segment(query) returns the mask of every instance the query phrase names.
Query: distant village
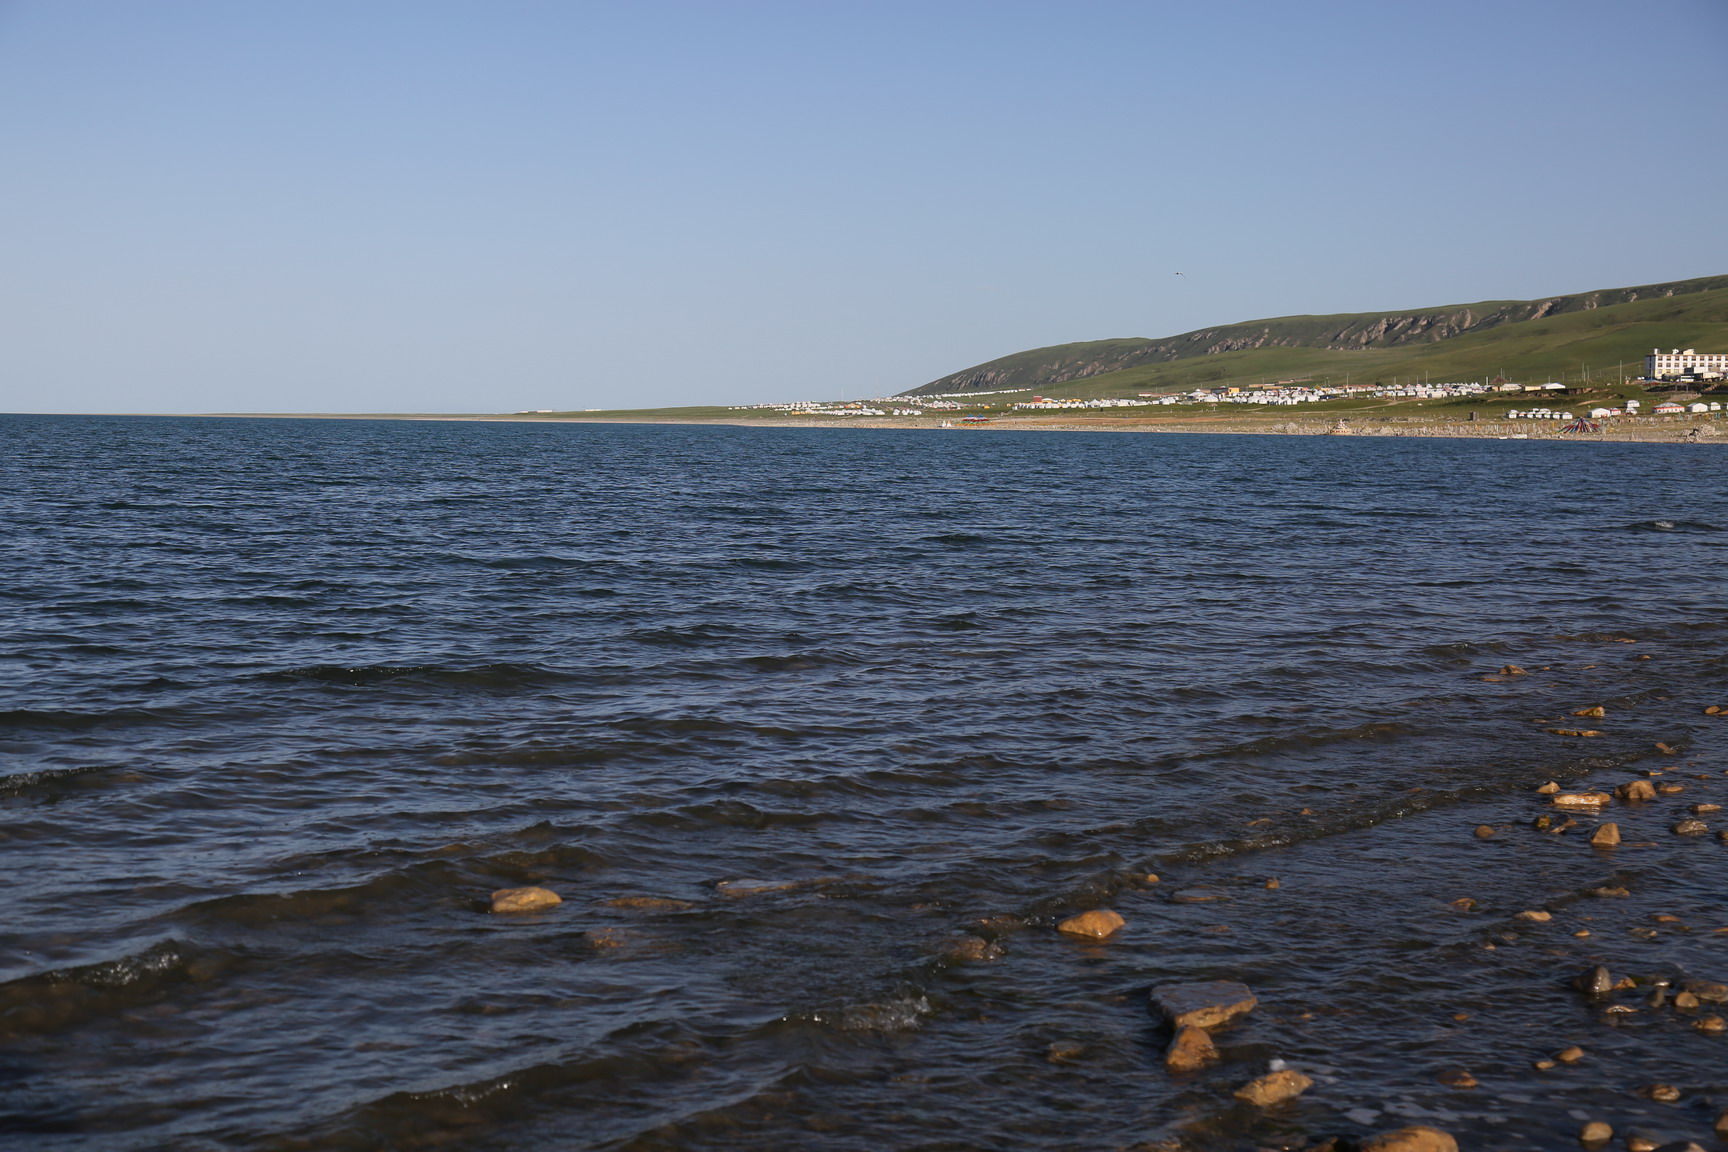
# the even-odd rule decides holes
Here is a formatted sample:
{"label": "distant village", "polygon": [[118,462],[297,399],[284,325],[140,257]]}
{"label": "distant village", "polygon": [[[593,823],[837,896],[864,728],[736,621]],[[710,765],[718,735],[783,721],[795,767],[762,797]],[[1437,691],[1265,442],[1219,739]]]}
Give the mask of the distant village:
{"label": "distant village", "polygon": [[[1569,387],[1559,382],[1524,384],[1497,380],[1358,385],[1313,384],[1287,380],[1257,385],[1230,386],[1173,393],[1140,393],[1131,398],[1052,398],[1034,394],[1031,388],[916,396],[903,395],[852,401],[806,401],[735,406],[732,411],[770,411],[788,415],[848,417],[909,417],[956,414],[970,410],[1006,408],[1017,411],[1062,411],[1229,404],[1290,406],[1346,399],[1444,399],[1516,395],[1551,401],[1566,395]],[[1644,383],[1655,388],[1719,382],[1728,377],[1728,354],[1654,349],[1645,359]],[[1648,414],[1659,416],[1720,413],[1722,403],[1698,401],[1684,404],[1673,400],[1656,403]],[[1508,418],[1572,420],[1579,416],[1545,402],[1507,411]],[[1596,406],[1581,414],[1591,419],[1643,415],[1641,401],[1632,399],[1619,406]],[[985,397],[1021,396],[1027,399],[982,402]]]}

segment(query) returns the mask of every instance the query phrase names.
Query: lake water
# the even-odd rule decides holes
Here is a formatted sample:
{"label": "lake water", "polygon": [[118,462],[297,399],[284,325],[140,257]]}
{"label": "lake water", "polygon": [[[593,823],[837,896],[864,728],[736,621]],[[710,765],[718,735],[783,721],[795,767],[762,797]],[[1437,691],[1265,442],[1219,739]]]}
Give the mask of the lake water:
{"label": "lake water", "polygon": [[[1251,1149],[1432,1122],[1477,1148],[1565,1148],[1585,1117],[1701,1139],[1728,1098],[1728,1040],[1633,992],[1614,1015],[1565,986],[1593,963],[1639,977],[1728,979],[1728,843],[1668,830],[1694,802],[1728,803],[1728,685],[1728,454],[1711,447],[1364,439],[343,421],[0,417],[0,886],[0,1135],[23,1152],[134,1149]],[[1187,1078],[1167,1074],[1147,988],[1189,978],[1244,980],[1261,1007],[1217,1036],[1226,1062]],[[1615,785],[1642,769],[1686,791],[1613,812],[1628,842],[1613,852],[1533,828],[1542,780]],[[1317,1081],[1299,1101],[1259,1113],[1229,1095],[1279,1058]],[[1057,920],[1095,905],[1115,908],[1127,927],[1101,944],[1058,934]],[[534,883],[565,898],[546,914],[491,915],[490,892]],[[997,945],[999,958],[965,962],[949,952],[966,935]],[[1541,1072],[1531,1063],[1573,1043],[1587,1059]],[[744,879],[788,886],[740,897],[723,886]],[[1639,1094],[1654,1081],[1683,1089],[1676,1104]]]}

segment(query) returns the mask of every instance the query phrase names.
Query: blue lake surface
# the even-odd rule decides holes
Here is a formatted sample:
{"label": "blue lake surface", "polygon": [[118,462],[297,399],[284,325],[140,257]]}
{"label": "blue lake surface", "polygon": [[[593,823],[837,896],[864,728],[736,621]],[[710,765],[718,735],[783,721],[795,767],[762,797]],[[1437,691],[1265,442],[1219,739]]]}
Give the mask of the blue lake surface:
{"label": "blue lake surface", "polygon": [[[0,416],[0,886],[0,1136],[26,1152],[127,1149],[1252,1149],[1431,1122],[1478,1148],[1564,1148],[1586,1117],[1702,1140],[1728,1099],[1728,1040],[1648,996],[1656,981],[1728,980],[1728,843],[1671,829],[1694,804],[1727,803],[1728,669],[1728,453],[1711,446],[1329,438],[415,422]],[[1225,1061],[1198,1075],[1167,1074],[1149,987],[1205,978],[1248,982],[1261,1007],[1217,1036]],[[1609,788],[1647,770],[1685,790],[1538,832],[1542,781]],[[1260,1112],[1230,1095],[1278,1059],[1316,1079],[1301,1100]],[[1596,963],[1644,981],[1613,1014],[1566,983]],[[532,883],[559,891],[565,903],[532,916],[488,913],[491,891]],[[1107,905],[1128,922],[1105,943],[1057,933],[1062,917]],[[1627,844],[1609,853],[1585,842],[1597,820],[1617,820]],[[1572,1043],[1591,1054],[1577,1067],[1531,1065]],[[1658,1080],[1684,1089],[1673,1105],[1640,1094]]]}

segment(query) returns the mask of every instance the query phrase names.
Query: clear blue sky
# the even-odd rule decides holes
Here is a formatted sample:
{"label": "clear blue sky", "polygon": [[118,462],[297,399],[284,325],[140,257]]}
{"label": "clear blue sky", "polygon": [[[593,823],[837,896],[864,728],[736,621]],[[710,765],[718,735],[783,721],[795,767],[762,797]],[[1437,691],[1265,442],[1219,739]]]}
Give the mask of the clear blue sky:
{"label": "clear blue sky", "polygon": [[[1457,0],[1451,4],[1294,0],[603,0],[0,0],[0,309],[0,411],[494,411],[885,394],[1029,346],[1113,336],[1153,336],[1254,317],[1516,298],[1728,272],[1728,1],[1711,0]],[[1658,161],[1684,179],[1643,178]]]}

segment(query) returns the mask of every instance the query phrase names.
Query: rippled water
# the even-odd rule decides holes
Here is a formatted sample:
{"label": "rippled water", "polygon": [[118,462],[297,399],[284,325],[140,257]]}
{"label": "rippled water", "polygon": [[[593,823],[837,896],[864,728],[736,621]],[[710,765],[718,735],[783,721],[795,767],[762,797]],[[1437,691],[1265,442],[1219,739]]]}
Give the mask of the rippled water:
{"label": "rippled water", "polygon": [[[1426,1119],[1483,1148],[1565,1147],[1584,1116],[1701,1138],[1728,1097],[1728,1043],[1665,1007],[1609,1016],[1564,984],[1594,962],[1637,976],[1728,978],[1727,844],[1667,830],[1692,802],[1728,802],[1728,723],[1702,711],[1727,699],[1728,456],[1710,447],[1288,438],[415,423],[10,417],[0,419],[0,595],[8,637],[0,679],[0,1132],[19,1149],[997,1149],[1289,1147]],[[1246,980],[1262,1007],[1219,1037],[1227,1062],[1195,1077],[1166,1074],[1146,989],[1188,977]],[[1543,779],[1615,784],[1643,768],[1687,791],[1615,814],[1629,843],[1611,854],[1531,827]],[[1277,1057],[1317,1079],[1306,1097],[1263,1114],[1231,1104],[1230,1091]],[[1128,920],[1108,943],[1082,943],[1052,930],[1062,915],[1103,904]],[[490,915],[489,892],[529,883],[555,888],[566,902],[543,915]],[[1000,958],[966,963],[947,950],[967,933],[1000,946]],[[1575,1042],[1588,1059],[1542,1073],[1531,1062]],[[1678,1104],[1638,1095],[1653,1080],[1682,1087]],[[752,896],[725,894],[737,879],[787,885]],[[1474,1090],[1438,1082],[1451,1069],[1471,1071]]]}

